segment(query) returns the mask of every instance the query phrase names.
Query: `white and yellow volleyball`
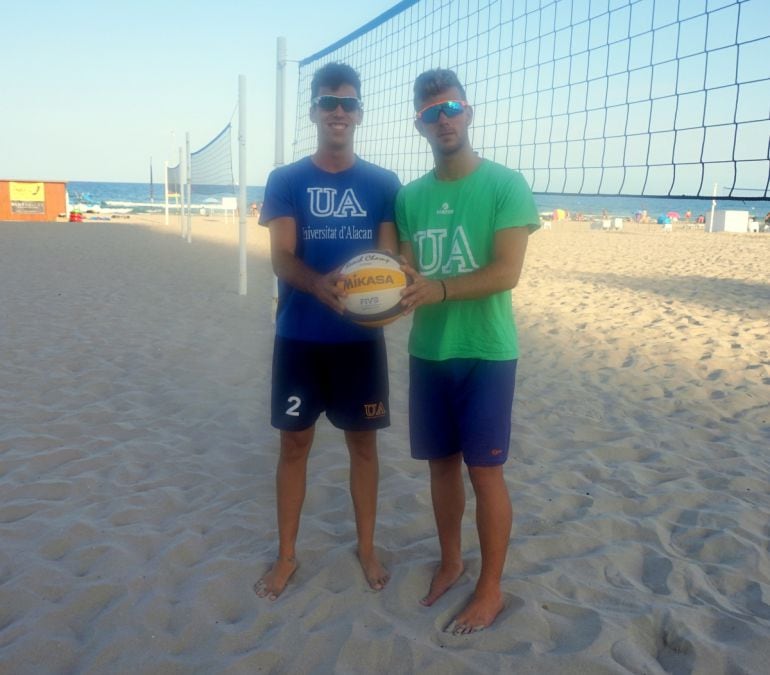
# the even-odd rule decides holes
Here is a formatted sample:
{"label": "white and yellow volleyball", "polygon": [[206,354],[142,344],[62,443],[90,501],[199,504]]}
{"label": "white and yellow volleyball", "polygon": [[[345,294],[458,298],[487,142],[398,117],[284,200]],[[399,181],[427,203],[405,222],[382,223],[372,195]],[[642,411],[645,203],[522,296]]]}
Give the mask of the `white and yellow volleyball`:
{"label": "white and yellow volleyball", "polygon": [[359,325],[370,327],[383,326],[397,319],[403,313],[403,308],[400,304],[402,290],[406,287],[408,280],[397,258],[388,253],[379,251],[366,251],[350,259],[340,270],[342,277],[339,283],[347,295],[342,299],[345,306],[345,316]]}

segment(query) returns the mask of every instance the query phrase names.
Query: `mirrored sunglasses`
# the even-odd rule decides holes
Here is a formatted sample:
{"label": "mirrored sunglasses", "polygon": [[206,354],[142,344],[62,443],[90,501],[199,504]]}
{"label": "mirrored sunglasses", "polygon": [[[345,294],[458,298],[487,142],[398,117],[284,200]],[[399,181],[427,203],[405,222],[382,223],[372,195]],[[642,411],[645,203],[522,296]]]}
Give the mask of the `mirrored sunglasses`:
{"label": "mirrored sunglasses", "polygon": [[323,110],[330,112],[335,110],[338,106],[342,107],[343,111],[350,113],[362,109],[362,104],[361,100],[355,97],[341,97],[330,95],[321,95],[312,99],[311,104],[318,107]]}
{"label": "mirrored sunglasses", "polygon": [[416,119],[420,120],[426,123],[431,124],[435,123],[439,120],[439,115],[443,112],[447,118],[455,117],[461,114],[468,105],[466,101],[456,100],[448,100],[433,104],[425,107],[416,113]]}

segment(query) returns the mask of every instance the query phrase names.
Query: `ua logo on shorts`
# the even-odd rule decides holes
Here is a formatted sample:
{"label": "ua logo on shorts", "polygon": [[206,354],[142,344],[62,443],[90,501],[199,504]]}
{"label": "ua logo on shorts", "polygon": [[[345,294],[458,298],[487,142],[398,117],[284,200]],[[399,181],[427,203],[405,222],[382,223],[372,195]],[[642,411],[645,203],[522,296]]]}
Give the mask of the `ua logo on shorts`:
{"label": "ua logo on shorts", "polygon": [[386,414],[386,410],[383,403],[379,402],[380,403],[372,403],[364,404],[364,409],[365,415],[367,419],[372,419],[382,417]]}

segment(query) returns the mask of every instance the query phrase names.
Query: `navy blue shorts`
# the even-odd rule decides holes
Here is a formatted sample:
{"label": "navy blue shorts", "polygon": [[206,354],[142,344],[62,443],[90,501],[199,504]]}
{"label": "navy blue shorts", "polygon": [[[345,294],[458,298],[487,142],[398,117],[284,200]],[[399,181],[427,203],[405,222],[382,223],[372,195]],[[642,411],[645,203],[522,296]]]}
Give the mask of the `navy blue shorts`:
{"label": "navy blue shorts", "polygon": [[409,396],[411,453],[415,459],[440,459],[462,452],[465,463],[470,466],[494,466],[503,464],[508,458],[509,443],[517,361],[491,361],[475,359],[451,359],[443,361],[431,361],[410,356],[410,389]]}
{"label": "navy blue shorts", "polygon": [[347,431],[375,430],[389,425],[389,392],[387,359],[384,338],[341,344],[316,343],[286,339],[276,336],[274,344],[272,372],[271,422],[274,427],[288,431],[300,431],[312,426],[323,411],[334,426]]}

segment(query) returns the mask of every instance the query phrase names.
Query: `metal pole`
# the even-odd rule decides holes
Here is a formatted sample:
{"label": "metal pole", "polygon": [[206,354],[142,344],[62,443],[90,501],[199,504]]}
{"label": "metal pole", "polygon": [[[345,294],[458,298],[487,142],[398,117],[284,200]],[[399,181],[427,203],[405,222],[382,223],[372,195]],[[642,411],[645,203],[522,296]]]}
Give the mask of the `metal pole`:
{"label": "metal pole", "polygon": [[179,202],[179,217],[181,233],[181,237],[185,238],[184,211],[184,195],[185,173],[185,168],[182,162],[182,149],[180,145],[178,149],[179,169],[179,196],[178,194]]}
{"label": "metal pole", "polygon": [[247,291],[247,187],[247,177],[246,126],[247,114],[246,97],[246,75],[239,75],[239,208],[239,295],[246,295]]}
{"label": "metal pole", "polygon": [[191,167],[190,138],[189,132],[186,132],[186,160],[188,169],[187,174],[187,225],[186,229],[187,237],[187,242],[191,244]]}
{"label": "metal pole", "polygon": [[[287,61],[286,37],[277,37],[277,44],[276,102],[275,135],[275,166],[282,166],[284,162],[284,148],[285,144],[284,135],[285,83],[285,73]],[[275,323],[278,303],[278,278],[273,274],[272,307],[271,311],[273,323]]]}
{"label": "metal pole", "polygon": [[165,217],[164,222],[167,227],[169,223],[169,215],[168,192],[168,161],[164,161],[164,185]]}
{"label": "metal pole", "polygon": [[276,86],[276,112],[275,145],[275,165],[280,166],[284,164],[284,147],[285,143],[284,134],[285,85],[285,73],[287,61],[286,54],[286,37],[277,37],[277,63]]}

